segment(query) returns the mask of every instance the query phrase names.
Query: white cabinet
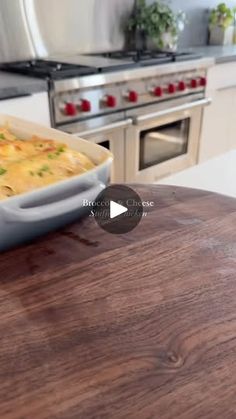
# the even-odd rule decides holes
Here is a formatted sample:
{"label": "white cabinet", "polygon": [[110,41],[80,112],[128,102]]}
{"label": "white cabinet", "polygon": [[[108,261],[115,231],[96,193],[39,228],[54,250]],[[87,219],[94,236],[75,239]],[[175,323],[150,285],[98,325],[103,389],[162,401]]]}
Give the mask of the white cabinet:
{"label": "white cabinet", "polygon": [[48,96],[47,92],[40,92],[42,93],[31,94],[33,95],[23,96],[19,97],[0,100],[0,113],[14,116],[18,117],[34,122],[47,126],[50,126],[50,117]]}
{"label": "white cabinet", "polygon": [[201,139],[200,143],[199,162],[202,162],[233,149],[236,149],[236,63],[228,63],[226,64],[219,64],[209,70],[208,79],[209,82],[207,92],[207,96],[212,98],[213,101],[211,106],[205,108],[203,116]]}
{"label": "white cabinet", "polygon": [[[232,107],[230,111],[231,116],[230,133],[230,148],[232,149],[236,149],[236,86],[230,90],[230,95],[232,95]],[[236,79],[236,75],[235,73],[235,77]]]}

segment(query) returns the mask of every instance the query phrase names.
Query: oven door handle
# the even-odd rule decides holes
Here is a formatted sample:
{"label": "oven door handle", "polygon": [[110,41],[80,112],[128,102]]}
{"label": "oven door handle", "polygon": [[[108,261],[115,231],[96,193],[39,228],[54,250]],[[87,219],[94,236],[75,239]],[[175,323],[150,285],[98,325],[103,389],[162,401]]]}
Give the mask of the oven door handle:
{"label": "oven door handle", "polygon": [[123,129],[131,125],[132,125],[133,121],[131,118],[128,119],[116,122],[96,128],[89,130],[78,132],[72,135],[80,136],[83,137],[83,136],[87,136],[94,135],[105,132],[105,131],[109,131],[117,129],[123,128]]}
{"label": "oven door handle", "polygon": [[200,100],[186,104],[181,105],[167,109],[164,109],[157,112],[151,113],[147,115],[142,115],[135,118],[134,118],[133,122],[136,126],[140,123],[145,122],[152,119],[161,117],[169,115],[173,113],[190,110],[194,108],[206,106],[211,104],[213,99],[209,98],[205,98]]}

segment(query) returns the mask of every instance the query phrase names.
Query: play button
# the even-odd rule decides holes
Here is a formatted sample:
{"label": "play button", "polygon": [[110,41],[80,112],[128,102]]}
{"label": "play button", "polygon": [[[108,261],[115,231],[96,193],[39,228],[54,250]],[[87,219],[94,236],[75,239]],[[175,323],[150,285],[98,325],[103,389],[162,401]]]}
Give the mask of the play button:
{"label": "play button", "polygon": [[130,232],[137,226],[141,219],[143,214],[143,207],[142,202],[138,194],[132,189],[124,185],[111,185],[101,192],[97,198],[93,207],[93,214],[98,225],[104,230],[113,234],[124,234]]}
{"label": "play button", "polygon": [[128,208],[124,207],[124,206],[117,203],[113,201],[110,201],[110,218],[112,219],[117,217],[122,214],[123,214],[128,211]]}

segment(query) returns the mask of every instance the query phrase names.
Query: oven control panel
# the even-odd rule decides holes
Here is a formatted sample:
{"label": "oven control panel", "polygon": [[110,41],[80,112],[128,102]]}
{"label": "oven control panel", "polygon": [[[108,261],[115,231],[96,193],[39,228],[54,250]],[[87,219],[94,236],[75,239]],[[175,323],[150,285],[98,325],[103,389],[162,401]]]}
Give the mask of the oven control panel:
{"label": "oven control panel", "polygon": [[125,82],[110,84],[98,87],[70,90],[55,94],[53,100],[54,112],[56,123],[67,123],[71,121],[82,120],[90,117],[109,114],[109,113],[128,109],[146,104],[162,101],[172,98],[201,92],[205,90],[207,85],[206,70],[194,70],[191,71],[146,78],[139,79]]}

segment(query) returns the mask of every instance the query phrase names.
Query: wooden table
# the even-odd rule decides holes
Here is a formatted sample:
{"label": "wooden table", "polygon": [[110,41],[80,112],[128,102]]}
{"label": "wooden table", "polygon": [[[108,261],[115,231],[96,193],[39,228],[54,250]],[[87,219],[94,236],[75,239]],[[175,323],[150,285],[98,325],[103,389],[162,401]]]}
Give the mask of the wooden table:
{"label": "wooden table", "polygon": [[236,419],[236,200],[205,192],[162,186],[144,186],[135,188],[144,200],[155,200],[156,204],[133,232],[123,236],[110,235],[99,228],[91,217],[79,223],[19,249],[0,255],[0,384],[0,419],[89,419],[93,418],[120,419]]}

